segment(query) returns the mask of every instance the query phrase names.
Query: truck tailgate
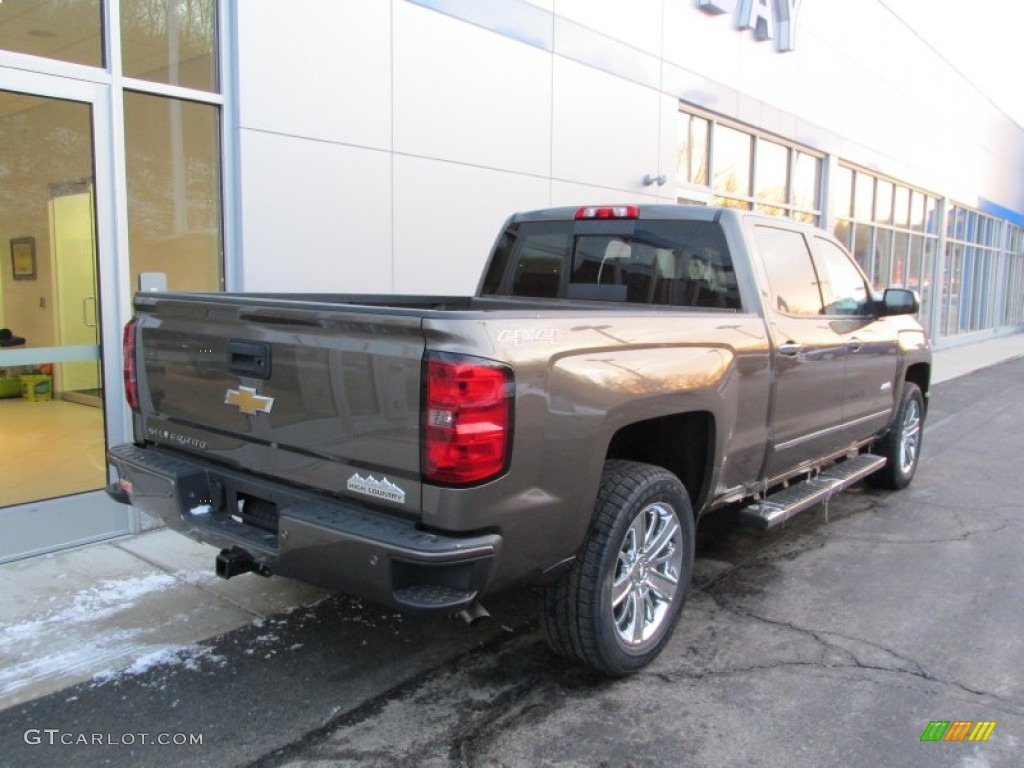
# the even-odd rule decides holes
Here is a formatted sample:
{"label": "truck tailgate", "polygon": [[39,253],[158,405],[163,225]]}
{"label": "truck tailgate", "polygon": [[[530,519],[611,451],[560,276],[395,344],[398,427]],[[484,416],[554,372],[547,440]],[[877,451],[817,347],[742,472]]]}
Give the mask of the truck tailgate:
{"label": "truck tailgate", "polygon": [[240,298],[180,297],[171,298],[141,297],[137,300],[139,352],[137,358],[142,432],[148,442],[168,446],[256,474],[386,506],[416,516],[420,510],[420,383],[424,341],[419,314],[408,309],[386,312],[350,307],[259,299],[259,307]]}

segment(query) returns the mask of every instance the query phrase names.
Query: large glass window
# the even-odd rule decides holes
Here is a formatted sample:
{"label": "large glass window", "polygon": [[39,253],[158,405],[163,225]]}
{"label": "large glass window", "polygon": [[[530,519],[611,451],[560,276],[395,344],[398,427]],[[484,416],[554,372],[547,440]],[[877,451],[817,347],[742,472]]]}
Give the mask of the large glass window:
{"label": "large glass window", "polygon": [[679,114],[677,156],[678,202],[711,201],[716,205],[751,210],[771,215],[787,216],[817,224],[821,213],[819,209],[822,159],[810,150],[710,116],[696,115],[683,108]]}
{"label": "large glass window", "polygon": [[[751,191],[751,158],[752,138],[750,134],[722,125],[717,125],[714,133],[712,157],[713,181],[713,189],[725,202],[739,202],[738,198],[749,199]],[[748,202],[739,207],[749,207]]]}
{"label": "large glass window", "polygon": [[1007,264],[1002,321],[1003,325],[1014,325],[1024,323],[1024,229],[1014,225],[1009,225],[1006,256]]}
{"label": "large glass window", "polygon": [[145,80],[207,91],[217,91],[216,64],[216,0],[148,0],[144,2],[121,0],[120,11],[123,69],[124,75]]}
{"label": "large glass window", "polygon": [[756,153],[755,176],[755,198],[759,201],[756,210],[775,215],[784,215],[789,178],[789,150],[786,146],[766,140],[761,140],[757,142]]}
{"label": "large glass window", "polygon": [[103,66],[103,42],[100,0],[0,0],[0,49],[97,67]]}
{"label": "large glass window", "polygon": [[873,290],[880,292],[887,287],[907,287],[918,291],[921,298],[921,318],[927,318],[932,297],[931,274],[937,242],[938,198],[904,184],[844,165],[838,165],[832,196],[833,234],[847,246],[868,277]]}
{"label": "large glass window", "polygon": [[214,106],[146,94],[127,92],[124,99],[127,166],[130,260],[133,286],[141,272],[166,273],[168,289],[183,291],[214,291],[222,289],[219,110]]}
{"label": "large glass window", "polygon": [[680,139],[677,152],[677,175],[680,181],[689,184],[704,186],[708,185],[708,140],[710,125],[709,121],[701,117],[683,112],[678,114],[678,129]]}
{"label": "large glass window", "polygon": [[[106,483],[104,419],[99,347],[100,302],[94,201],[92,116],[90,104],[38,97],[0,92],[0,102],[16,105],[18,110],[0,115],[0,168],[6,169],[0,189],[0,240],[6,248],[0,263],[0,328],[5,329],[0,347],[0,507],[102,488]],[[0,541],[0,557],[11,554]]]}
{"label": "large glass window", "polygon": [[[953,335],[995,327],[1000,321],[996,298],[1002,288],[998,274],[999,255],[1001,251],[1004,222],[981,212],[957,205],[952,207],[947,222],[947,239],[941,315],[941,330],[946,335]],[[1012,258],[1008,254],[1010,270],[1001,281],[1012,279]]]}

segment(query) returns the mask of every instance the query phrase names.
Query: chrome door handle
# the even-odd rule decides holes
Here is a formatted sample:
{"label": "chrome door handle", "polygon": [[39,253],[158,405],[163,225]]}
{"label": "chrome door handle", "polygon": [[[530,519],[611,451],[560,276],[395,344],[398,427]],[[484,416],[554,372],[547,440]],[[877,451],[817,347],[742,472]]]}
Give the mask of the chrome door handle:
{"label": "chrome door handle", "polygon": [[790,341],[779,345],[778,350],[779,353],[790,357],[795,357],[802,351],[802,344]]}
{"label": "chrome door handle", "polygon": [[846,342],[846,346],[849,351],[856,353],[861,349],[863,345],[862,341],[856,338],[852,338]]}

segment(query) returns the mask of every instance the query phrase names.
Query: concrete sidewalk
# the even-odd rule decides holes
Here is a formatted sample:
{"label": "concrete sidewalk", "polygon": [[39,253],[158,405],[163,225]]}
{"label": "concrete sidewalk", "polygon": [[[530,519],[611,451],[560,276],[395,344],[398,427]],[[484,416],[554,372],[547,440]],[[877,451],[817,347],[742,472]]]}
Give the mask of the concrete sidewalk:
{"label": "concrete sidewalk", "polygon": [[1024,333],[1017,333],[1012,335],[1002,336],[983,341],[943,349],[933,352],[933,369],[932,384],[938,384],[1024,355]]}
{"label": "concrete sidewalk", "polygon": [[[229,631],[317,601],[325,592],[281,577],[266,579],[251,574],[226,582],[213,575],[214,548],[197,544],[172,531],[161,530],[1,565],[0,568],[0,710],[94,678],[136,674],[157,663],[217,664],[203,641]],[[942,350],[935,352],[933,383],[937,384],[1024,355],[1024,333]]]}

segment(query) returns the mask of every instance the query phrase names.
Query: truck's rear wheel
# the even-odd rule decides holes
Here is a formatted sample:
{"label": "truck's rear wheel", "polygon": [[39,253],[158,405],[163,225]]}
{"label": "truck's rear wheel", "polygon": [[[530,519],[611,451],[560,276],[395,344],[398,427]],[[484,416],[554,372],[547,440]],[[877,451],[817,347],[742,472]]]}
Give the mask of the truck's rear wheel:
{"label": "truck's rear wheel", "polygon": [[694,522],[690,503],[683,485],[675,475],[662,468],[642,463],[616,460],[606,463],[590,530],[574,566],[555,583],[544,588],[541,598],[541,625],[547,642],[556,653],[579,661],[595,669],[611,675],[624,675],[638,670],[654,659],[666,644],[679,617],[688,589],[694,554]]}

